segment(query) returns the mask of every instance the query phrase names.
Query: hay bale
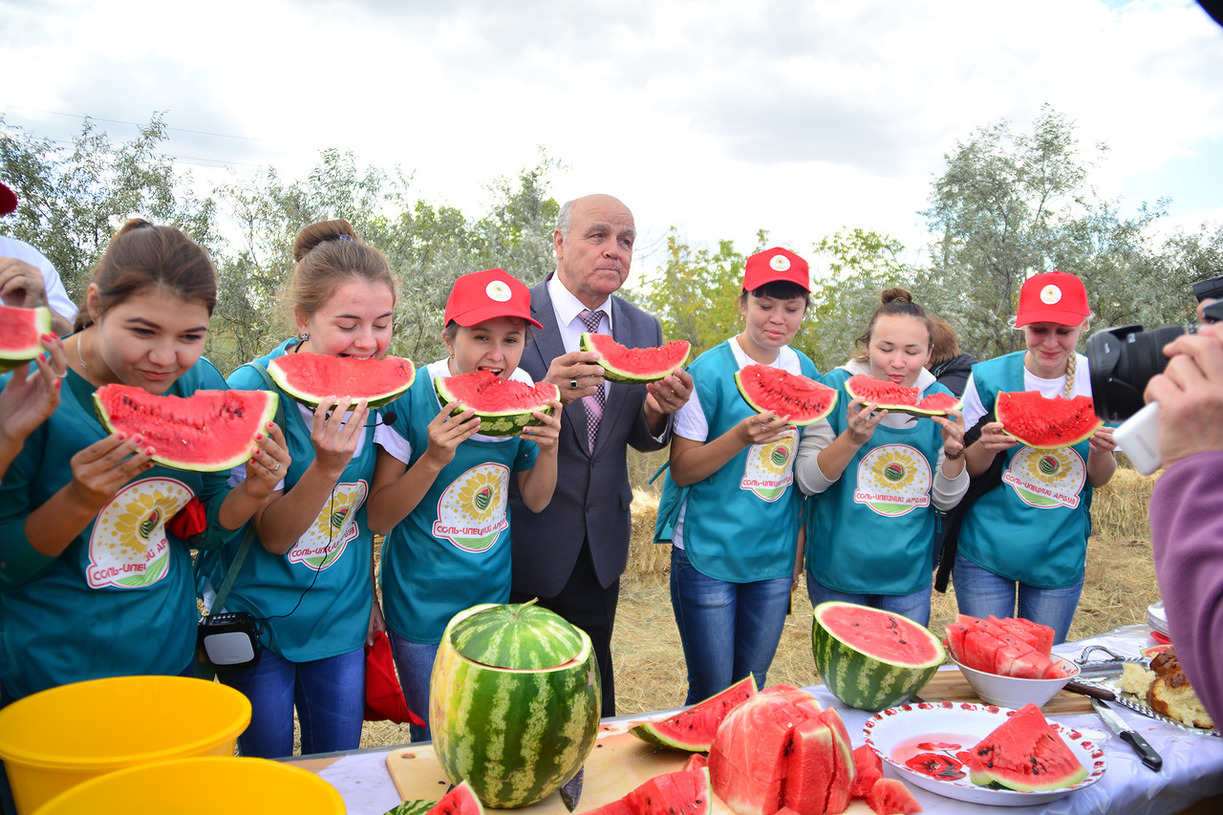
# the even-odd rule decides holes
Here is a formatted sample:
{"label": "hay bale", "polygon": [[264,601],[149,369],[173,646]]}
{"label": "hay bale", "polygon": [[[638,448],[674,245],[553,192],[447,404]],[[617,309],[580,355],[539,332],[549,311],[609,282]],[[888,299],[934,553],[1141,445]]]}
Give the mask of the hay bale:
{"label": "hay bale", "polygon": [[1142,476],[1130,467],[1120,466],[1106,486],[1094,491],[1091,513],[1094,534],[1107,538],[1137,541],[1150,539],[1149,514],[1149,503],[1158,475]]}
{"label": "hay bale", "polygon": [[669,570],[671,551],[670,545],[654,543],[653,538],[658,506],[658,495],[648,489],[634,488],[631,509],[632,523],[630,545],[626,575],[630,579],[648,574],[666,574]]}

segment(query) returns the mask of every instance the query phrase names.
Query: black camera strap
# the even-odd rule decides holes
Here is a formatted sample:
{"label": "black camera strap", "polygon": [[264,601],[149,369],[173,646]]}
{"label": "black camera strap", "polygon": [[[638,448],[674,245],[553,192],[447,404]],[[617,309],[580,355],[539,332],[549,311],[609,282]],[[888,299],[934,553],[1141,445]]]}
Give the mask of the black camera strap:
{"label": "black camera strap", "polygon": [[[955,557],[958,550],[958,537],[960,528],[964,518],[976,500],[1002,483],[1004,454],[998,454],[984,473],[971,479],[968,490],[956,506],[946,511],[944,519],[944,535],[937,568],[933,583],[935,590],[945,594],[953,570]],[[979,420],[977,424],[966,432],[964,442],[966,447],[979,439],[984,424],[997,420],[992,410]]]}

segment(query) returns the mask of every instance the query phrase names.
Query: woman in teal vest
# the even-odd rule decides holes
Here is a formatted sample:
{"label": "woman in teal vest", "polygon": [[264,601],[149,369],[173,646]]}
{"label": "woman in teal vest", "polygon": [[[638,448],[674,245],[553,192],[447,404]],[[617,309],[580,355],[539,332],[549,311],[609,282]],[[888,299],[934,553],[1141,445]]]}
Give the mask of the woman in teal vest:
{"label": "woman in teal vest", "polygon": [[[977,617],[1022,617],[1054,628],[1056,643],[1066,639],[1083,586],[1092,490],[1109,482],[1116,468],[1112,429],[1104,425],[1087,441],[1060,450],[1039,450],[1021,445],[990,416],[977,440],[967,448],[968,469],[974,478],[989,470],[996,457],[1003,456],[1001,480],[967,510],[959,532],[953,575],[959,612]],[[1025,350],[975,364],[964,394],[964,416],[970,427],[993,412],[998,393],[1037,390],[1047,397],[1092,395],[1086,357],[1074,351],[1090,320],[1087,294],[1079,277],[1056,271],[1032,276],[1022,286],[1014,324],[1024,332]]]}
{"label": "woman in teal vest", "polygon": [[735,373],[747,365],[767,365],[812,378],[820,376],[811,359],[789,345],[799,329],[809,302],[809,264],[786,249],[774,248],[748,257],[739,303],[744,331],[705,352],[688,367],[695,386],[689,402],[675,414],[670,460],[660,505],[672,511],[660,510],[655,539],[672,541],[671,599],[688,670],[688,704],[707,698],[751,673],[762,687],[782,633],[796,571],[801,495],[793,486],[792,465],[800,431],[783,417],[753,411],[735,385]]}
{"label": "woman in teal vest", "polygon": [[[553,413],[534,412],[542,424],[525,428],[521,436],[502,438],[483,435],[471,409],[452,417],[449,406],[440,404],[433,382],[438,378],[487,371],[501,378],[532,384],[530,376],[518,367],[529,326],[540,327],[530,315],[530,294],[526,286],[499,268],[462,275],[456,281],[445,307],[443,338],[450,355],[421,369],[411,390],[395,402],[396,420],[378,433],[379,451],[370,504],[370,521],[375,531],[385,534],[380,569],[380,585],[396,665],[409,709],[427,720],[431,669],[444,628],[454,614],[478,603],[505,603],[510,599],[511,559],[507,497],[512,472],[528,509],[537,512],[548,505],[555,487],[561,404],[552,400]],[[429,728],[411,725],[413,741],[430,739]]]}
{"label": "woman in teal vest", "polygon": [[882,292],[882,305],[875,311],[858,343],[863,351],[844,366],[823,376],[823,383],[839,390],[838,405],[828,419],[808,428],[799,449],[794,473],[803,492],[816,497],[809,504],[806,526],[807,587],[813,605],[833,600],[858,603],[900,614],[925,625],[930,617],[932,546],[937,510],[946,510],[958,503],[970,483],[963,464],[964,418],[955,410],[947,417],[921,417],[882,410],[860,398],[851,399],[844,386],[852,376],[862,375],[918,390],[920,398],[937,393],[950,394],[925,367],[932,350],[931,322],[907,291],[897,288]]}

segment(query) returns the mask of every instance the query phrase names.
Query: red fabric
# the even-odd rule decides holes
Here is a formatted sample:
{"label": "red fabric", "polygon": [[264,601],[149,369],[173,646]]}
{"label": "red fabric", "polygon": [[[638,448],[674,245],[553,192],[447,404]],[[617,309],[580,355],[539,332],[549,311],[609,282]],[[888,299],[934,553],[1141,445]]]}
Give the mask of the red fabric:
{"label": "red fabric", "polygon": [[204,532],[207,527],[207,512],[203,504],[197,497],[193,497],[167,524],[167,529],[179,539],[185,541]]}
{"label": "red fabric", "polygon": [[395,672],[391,644],[385,631],[376,631],[372,645],[367,644],[365,648],[366,664],[366,696],[364,717],[365,721],[377,721],[388,720],[398,724],[410,723],[419,727],[425,726],[426,722],[409,709]]}

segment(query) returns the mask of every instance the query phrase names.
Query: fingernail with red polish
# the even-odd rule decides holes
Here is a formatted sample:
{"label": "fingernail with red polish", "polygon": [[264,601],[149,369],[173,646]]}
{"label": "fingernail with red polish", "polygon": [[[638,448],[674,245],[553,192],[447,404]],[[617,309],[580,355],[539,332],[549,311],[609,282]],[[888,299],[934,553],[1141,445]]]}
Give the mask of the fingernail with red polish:
{"label": "fingernail with red polish", "polygon": [[263,439],[263,434],[259,433],[261,434],[256,434],[255,440],[258,441]]}

